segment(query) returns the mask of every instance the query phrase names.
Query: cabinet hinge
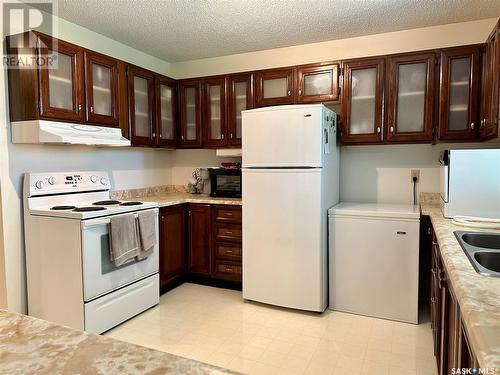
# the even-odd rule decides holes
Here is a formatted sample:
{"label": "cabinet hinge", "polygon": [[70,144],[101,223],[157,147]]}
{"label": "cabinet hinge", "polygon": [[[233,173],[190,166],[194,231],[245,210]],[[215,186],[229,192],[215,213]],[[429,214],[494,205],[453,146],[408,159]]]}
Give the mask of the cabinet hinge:
{"label": "cabinet hinge", "polygon": [[342,76],[344,75],[344,69],[342,66],[339,70],[339,75]]}
{"label": "cabinet hinge", "polygon": [[40,100],[37,104],[37,106],[39,114],[41,114],[41,104]]}
{"label": "cabinet hinge", "polygon": [[439,64],[439,60],[436,56],[434,60],[436,66],[437,65]]}

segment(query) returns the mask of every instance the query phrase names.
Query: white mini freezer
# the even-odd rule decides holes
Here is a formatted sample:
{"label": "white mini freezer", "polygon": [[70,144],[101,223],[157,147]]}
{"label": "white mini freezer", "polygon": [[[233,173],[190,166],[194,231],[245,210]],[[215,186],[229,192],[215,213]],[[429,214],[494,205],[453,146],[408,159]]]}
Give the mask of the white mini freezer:
{"label": "white mini freezer", "polygon": [[418,323],[418,270],[419,248],[419,225],[420,215],[418,206],[395,204],[341,203],[329,210],[329,265],[330,309],[375,317],[414,323]]}

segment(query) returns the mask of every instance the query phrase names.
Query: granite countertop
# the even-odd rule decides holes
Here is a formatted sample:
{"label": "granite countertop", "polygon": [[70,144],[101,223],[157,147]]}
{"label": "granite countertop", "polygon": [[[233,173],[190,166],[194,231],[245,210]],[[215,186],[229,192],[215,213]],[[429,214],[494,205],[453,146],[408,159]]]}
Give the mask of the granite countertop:
{"label": "granite countertop", "polygon": [[186,192],[169,192],[167,193],[163,193],[159,195],[148,195],[140,198],[142,201],[157,202],[160,207],[170,206],[179,204],[188,203],[215,204],[234,205],[242,205],[242,198],[223,198],[211,197],[206,195],[185,193]]}
{"label": "granite countertop", "polygon": [[3,310],[0,310],[0,374],[48,374],[52,375],[65,374],[147,374],[161,375],[186,374],[196,375],[200,374],[234,374],[234,372],[192,360],[105,337],[80,331],[28,316]]}
{"label": "granite countertop", "polygon": [[476,272],[454,235],[454,231],[461,230],[479,231],[477,228],[469,228],[452,224],[451,219],[445,219],[438,204],[430,202],[421,204],[421,214],[430,216],[439,246],[444,265],[450,279],[452,288],[457,298],[460,308],[465,327],[467,331],[472,349],[481,367],[486,368],[494,368],[500,371],[500,278],[484,276]]}

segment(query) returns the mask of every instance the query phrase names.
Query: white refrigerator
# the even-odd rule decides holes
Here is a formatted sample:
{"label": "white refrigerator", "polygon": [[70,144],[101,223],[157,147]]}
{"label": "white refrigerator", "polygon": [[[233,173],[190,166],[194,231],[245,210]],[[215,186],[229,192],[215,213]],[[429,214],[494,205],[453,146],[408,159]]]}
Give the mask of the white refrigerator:
{"label": "white refrigerator", "polygon": [[273,305],[304,310],[322,312],[328,306],[328,239],[327,210],[339,201],[339,150],[337,146],[337,115],[322,104],[309,105],[295,105],[260,108],[242,112],[242,148],[243,280],[243,298]]}

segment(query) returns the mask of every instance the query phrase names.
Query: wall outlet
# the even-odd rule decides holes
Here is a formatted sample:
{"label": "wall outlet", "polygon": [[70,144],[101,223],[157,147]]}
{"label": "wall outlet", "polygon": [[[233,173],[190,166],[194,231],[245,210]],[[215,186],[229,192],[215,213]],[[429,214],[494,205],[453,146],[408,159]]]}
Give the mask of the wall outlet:
{"label": "wall outlet", "polygon": [[411,177],[410,182],[414,183],[413,182],[413,181],[416,176],[416,181],[418,184],[420,177],[420,170],[418,169],[412,169],[411,172]]}

